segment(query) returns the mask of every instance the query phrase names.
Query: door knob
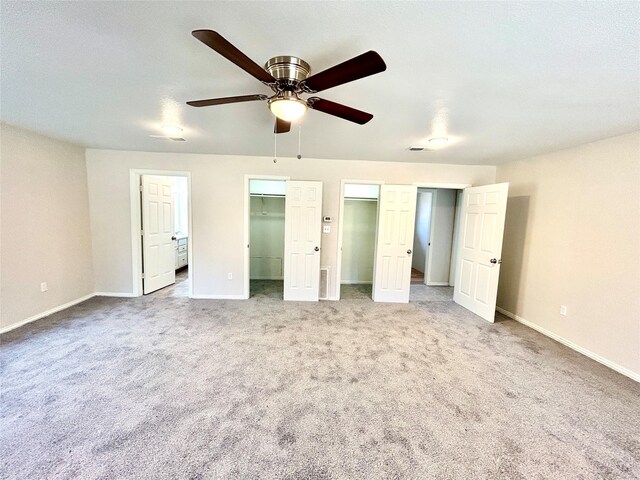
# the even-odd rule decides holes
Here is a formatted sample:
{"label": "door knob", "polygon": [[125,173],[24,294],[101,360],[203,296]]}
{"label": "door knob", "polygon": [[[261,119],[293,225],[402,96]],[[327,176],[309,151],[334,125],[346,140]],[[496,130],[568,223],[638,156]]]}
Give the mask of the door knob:
{"label": "door knob", "polygon": [[320,250],[320,249],[317,245],[314,249],[315,252],[316,250],[316,252]]}
{"label": "door knob", "polygon": [[499,260],[495,258],[491,258],[493,259],[490,259],[490,263],[495,264],[501,264],[502,262],[501,258],[500,260]]}
{"label": "door knob", "polygon": [[171,239],[172,240],[176,240],[177,239],[176,236],[172,236]]}
{"label": "door knob", "polygon": [[408,249],[407,252],[408,255],[411,255],[412,254],[412,250],[410,249]]}

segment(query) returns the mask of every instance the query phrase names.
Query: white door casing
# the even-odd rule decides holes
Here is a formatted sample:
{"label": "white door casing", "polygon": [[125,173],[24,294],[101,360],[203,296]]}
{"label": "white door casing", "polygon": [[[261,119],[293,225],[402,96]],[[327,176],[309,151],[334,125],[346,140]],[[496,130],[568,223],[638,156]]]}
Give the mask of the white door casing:
{"label": "white door casing", "polygon": [[286,184],[285,217],[284,278],[284,300],[305,301],[319,301],[320,259],[321,226],[322,216],[322,182],[312,181],[289,181]]}
{"label": "white door casing", "polygon": [[165,176],[141,175],[142,191],[142,215],[143,271],[144,275],[143,282],[143,293],[147,294],[171,284],[175,283],[175,266],[174,225],[174,209],[173,178]]}
{"label": "white door casing", "polygon": [[412,185],[381,185],[380,191],[379,214],[374,277],[373,300],[379,302],[408,303],[409,299],[413,241],[416,209],[417,187]]}
{"label": "white door casing", "polygon": [[497,293],[501,259],[501,254],[509,183],[502,183],[493,185],[466,188],[463,193],[460,222],[454,292],[454,301],[488,321],[494,322]]}

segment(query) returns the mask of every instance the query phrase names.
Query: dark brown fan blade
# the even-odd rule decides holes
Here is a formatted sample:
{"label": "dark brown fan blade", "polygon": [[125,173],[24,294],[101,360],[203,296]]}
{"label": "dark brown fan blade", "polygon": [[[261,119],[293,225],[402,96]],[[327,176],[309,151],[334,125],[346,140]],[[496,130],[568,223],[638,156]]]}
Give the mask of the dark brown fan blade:
{"label": "dark brown fan blade", "polygon": [[378,73],[386,70],[386,65],[380,55],[374,51],[369,51],[335,66],[314,75],[301,82],[306,91],[313,93],[321,91]]}
{"label": "dark brown fan blade", "polygon": [[291,126],[291,122],[286,121],[276,117],[276,119],[274,127],[274,133],[278,134],[281,133],[286,133],[290,131]]}
{"label": "dark brown fan blade", "polygon": [[312,97],[306,100],[309,108],[316,110],[362,125],[366,123],[372,119],[374,115],[341,104],[316,97]]}
{"label": "dark brown fan blade", "polygon": [[249,95],[229,97],[220,98],[203,100],[185,102],[189,105],[196,107],[200,107],[217,105],[243,102],[259,100],[266,100],[268,96],[260,94],[253,95]]}
{"label": "dark brown fan blade", "polygon": [[203,29],[204,30],[194,30],[192,33],[193,36],[244,70],[248,73],[264,83],[273,83],[277,81],[265,70],[240,51],[217,32]]}

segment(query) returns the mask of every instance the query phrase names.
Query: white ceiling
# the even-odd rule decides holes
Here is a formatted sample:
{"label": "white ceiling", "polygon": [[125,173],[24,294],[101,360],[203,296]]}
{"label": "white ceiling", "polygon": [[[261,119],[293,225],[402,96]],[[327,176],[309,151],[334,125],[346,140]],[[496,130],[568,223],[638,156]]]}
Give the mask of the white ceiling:
{"label": "white ceiling", "polygon": [[[265,103],[255,102],[200,108],[185,106],[187,100],[270,92],[268,88],[190,36],[195,28],[215,29],[260,65],[274,55],[291,54],[305,59],[315,73],[371,49],[380,53],[388,67],[386,72],[322,92],[318,96],[373,113],[374,119],[363,127],[314,111],[307,112],[302,127],[302,154],[306,157],[469,164],[498,164],[640,129],[640,2],[509,2],[487,3],[447,2],[123,2],[16,2],[1,0],[1,78],[0,116],[3,121],[90,147],[133,150],[254,155],[274,155],[273,118]],[[406,147],[425,143],[437,118],[445,120],[448,136],[458,142],[438,151],[410,153]],[[165,123],[182,125],[187,142],[177,143],[149,138]],[[278,157],[298,154],[298,132],[296,127],[288,134],[278,135]]]}

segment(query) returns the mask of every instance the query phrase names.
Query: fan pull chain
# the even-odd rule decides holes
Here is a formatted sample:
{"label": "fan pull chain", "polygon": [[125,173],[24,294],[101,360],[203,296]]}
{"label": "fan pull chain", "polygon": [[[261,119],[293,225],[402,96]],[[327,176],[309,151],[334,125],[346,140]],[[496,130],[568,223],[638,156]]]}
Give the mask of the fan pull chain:
{"label": "fan pull chain", "polygon": [[300,159],[302,158],[301,153],[301,123],[299,123],[299,129],[298,127],[299,132],[298,139],[298,153],[297,158]]}
{"label": "fan pull chain", "polygon": [[276,163],[277,163],[277,135],[274,130],[274,157],[273,162]]}

